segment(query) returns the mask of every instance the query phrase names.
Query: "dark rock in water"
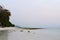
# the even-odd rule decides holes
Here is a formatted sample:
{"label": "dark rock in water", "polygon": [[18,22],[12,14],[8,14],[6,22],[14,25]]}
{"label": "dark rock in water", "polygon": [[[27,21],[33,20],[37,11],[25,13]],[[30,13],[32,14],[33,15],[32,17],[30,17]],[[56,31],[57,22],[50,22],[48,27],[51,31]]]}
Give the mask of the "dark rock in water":
{"label": "dark rock in water", "polygon": [[23,32],[23,30],[20,30],[20,32]]}
{"label": "dark rock in water", "polygon": [[28,32],[30,32],[29,30]]}

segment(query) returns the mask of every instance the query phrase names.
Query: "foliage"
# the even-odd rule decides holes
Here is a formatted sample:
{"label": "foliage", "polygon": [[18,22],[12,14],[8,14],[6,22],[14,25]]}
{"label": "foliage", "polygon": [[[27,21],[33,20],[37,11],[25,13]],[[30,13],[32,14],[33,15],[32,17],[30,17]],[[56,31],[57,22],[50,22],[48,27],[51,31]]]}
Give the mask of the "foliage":
{"label": "foliage", "polygon": [[3,27],[7,27],[14,26],[9,20],[9,16],[11,16],[11,12],[7,9],[4,9],[1,5],[0,7],[0,25]]}

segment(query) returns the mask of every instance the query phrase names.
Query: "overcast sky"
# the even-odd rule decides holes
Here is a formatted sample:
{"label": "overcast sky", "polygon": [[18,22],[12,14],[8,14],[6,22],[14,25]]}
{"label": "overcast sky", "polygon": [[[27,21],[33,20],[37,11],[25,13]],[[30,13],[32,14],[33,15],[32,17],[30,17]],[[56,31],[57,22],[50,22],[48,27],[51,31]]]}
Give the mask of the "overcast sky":
{"label": "overcast sky", "polygon": [[42,27],[46,28],[55,27],[59,28],[60,26],[60,0],[0,0],[0,5],[1,5],[6,8],[10,10],[12,15],[11,14],[10,20],[13,24],[26,27]]}

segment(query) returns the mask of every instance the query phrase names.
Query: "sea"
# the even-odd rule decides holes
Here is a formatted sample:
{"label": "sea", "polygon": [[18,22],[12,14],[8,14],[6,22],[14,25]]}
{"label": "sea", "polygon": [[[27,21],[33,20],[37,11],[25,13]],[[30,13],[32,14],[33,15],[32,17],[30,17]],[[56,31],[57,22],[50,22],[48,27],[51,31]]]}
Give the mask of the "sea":
{"label": "sea", "polygon": [[49,28],[51,29],[47,28],[49,29],[41,29],[29,30],[22,30],[24,29],[20,30],[8,30],[0,31],[0,40],[60,40],[60,28]]}

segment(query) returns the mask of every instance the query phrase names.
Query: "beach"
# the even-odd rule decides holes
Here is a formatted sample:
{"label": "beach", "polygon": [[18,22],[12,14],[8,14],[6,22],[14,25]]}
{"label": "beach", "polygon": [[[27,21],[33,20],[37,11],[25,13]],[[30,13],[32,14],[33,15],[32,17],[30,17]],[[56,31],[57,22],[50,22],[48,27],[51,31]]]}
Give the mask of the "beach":
{"label": "beach", "polygon": [[[10,31],[7,31],[7,33],[6,34],[7,34],[7,36],[2,34],[2,36],[0,36],[0,37],[4,36],[8,38],[6,40],[60,40],[60,29],[37,29],[37,30],[24,30],[22,29],[22,30],[10,30]],[[8,34],[7,33],[8,33]],[[0,39],[1,39],[1,38]]]}

